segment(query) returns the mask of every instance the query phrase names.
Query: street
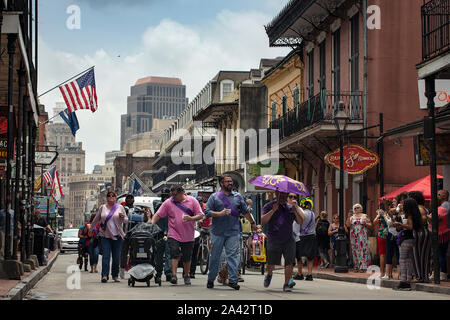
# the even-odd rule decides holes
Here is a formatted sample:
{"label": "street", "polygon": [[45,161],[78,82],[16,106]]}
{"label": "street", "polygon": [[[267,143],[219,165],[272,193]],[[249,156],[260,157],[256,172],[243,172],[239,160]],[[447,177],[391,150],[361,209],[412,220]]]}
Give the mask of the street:
{"label": "street", "polygon": [[384,288],[370,290],[366,285],[319,279],[315,279],[311,282],[305,281],[298,281],[292,292],[284,293],[282,287],[284,276],[279,269],[275,271],[270,287],[266,289],[263,286],[263,277],[259,272],[249,271],[243,276],[245,282],[240,283],[241,287],[239,292],[215,282],[215,288],[206,290],[206,275],[196,274],[196,278],[191,280],[192,286],[186,286],[180,281],[181,269],[178,269],[179,280],[177,285],[173,285],[163,280],[161,287],[155,285],[152,278],[151,286],[147,287],[145,283],[136,283],[135,288],[127,286],[127,280],[123,280],[119,283],[109,282],[105,284],[100,283],[100,273],[81,272],[79,289],[75,288],[75,282],[69,283],[70,290],[67,285],[67,278],[76,276],[66,273],[68,267],[73,265],[77,258],[77,254],[60,254],[50,272],[28,293],[25,300],[150,300],[298,300],[389,300],[393,299],[420,300],[450,300],[448,295],[437,294],[417,291],[403,292],[393,291],[392,289]]}

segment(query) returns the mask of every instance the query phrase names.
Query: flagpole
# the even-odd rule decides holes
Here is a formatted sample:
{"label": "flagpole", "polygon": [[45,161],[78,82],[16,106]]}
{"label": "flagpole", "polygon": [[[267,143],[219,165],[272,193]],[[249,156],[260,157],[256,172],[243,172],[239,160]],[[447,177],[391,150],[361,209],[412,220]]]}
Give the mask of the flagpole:
{"label": "flagpole", "polygon": [[51,89],[47,91],[42,94],[39,95],[38,98],[57,88],[63,84],[75,78],[84,73],[85,73],[90,70],[94,68],[96,66],[93,66],[80,73],[65,81],[59,84]]}

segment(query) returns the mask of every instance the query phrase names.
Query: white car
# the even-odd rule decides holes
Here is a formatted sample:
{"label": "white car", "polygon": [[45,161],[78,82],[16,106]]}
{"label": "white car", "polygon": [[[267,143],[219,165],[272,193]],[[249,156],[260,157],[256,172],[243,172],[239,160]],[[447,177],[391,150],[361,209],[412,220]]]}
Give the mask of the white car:
{"label": "white car", "polygon": [[60,252],[63,253],[67,250],[78,250],[78,241],[79,243],[78,233],[79,229],[64,229],[61,236],[60,241]]}

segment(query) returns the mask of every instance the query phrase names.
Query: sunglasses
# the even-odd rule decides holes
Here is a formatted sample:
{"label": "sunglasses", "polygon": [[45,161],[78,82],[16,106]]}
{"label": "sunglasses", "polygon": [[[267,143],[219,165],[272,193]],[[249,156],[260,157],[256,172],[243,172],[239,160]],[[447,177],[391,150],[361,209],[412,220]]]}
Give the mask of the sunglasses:
{"label": "sunglasses", "polygon": [[293,195],[289,195],[288,198],[293,198],[297,199],[297,197]]}
{"label": "sunglasses", "polygon": [[114,195],[107,195],[107,197],[117,197]]}

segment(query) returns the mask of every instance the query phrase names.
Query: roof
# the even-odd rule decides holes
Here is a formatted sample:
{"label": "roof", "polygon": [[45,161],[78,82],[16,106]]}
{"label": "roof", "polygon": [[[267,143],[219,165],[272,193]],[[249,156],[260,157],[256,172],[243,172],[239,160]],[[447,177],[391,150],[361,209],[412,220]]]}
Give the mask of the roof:
{"label": "roof", "polygon": [[147,83],[161,84],[170,85],[183,85],[181,79],[177,78],[161,77],[154,76],[151,76],[139,79],[138,79],[135,85],[139,85]]}

